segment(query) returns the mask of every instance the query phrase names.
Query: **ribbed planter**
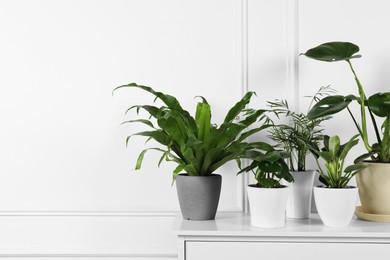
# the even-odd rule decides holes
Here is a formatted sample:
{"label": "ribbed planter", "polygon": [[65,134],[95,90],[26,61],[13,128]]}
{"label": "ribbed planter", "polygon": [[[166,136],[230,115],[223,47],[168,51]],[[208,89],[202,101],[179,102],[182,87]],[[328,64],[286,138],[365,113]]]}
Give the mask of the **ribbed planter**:
{"label": "ribbed planter", "polygon": [[320,217],[325,226],[332,227],[344,227],[348,226],[351,221],[354,214],[355,209],[358,195],[358,191],[357,187],[339,188],[328,188],[317,186],[319,187],[314,187],[314,196],[317,209]]}
{"label": "ribbed planter", "polygon": [[247,192],[249,201],[251,220],[251,225],[256,227],[265,228],[280,228],[285,226],[285,219],[286,205],[289,192],[290,188],[286,186],[281,188],[260,188],[254,185],[247,185]]}
{"label": "ribbed planter", "polygon": [[315,174],[314,169],[309,171],[290,171],[290,173],[294,179],[294,183],[285,183],[285,185],[291,187],[288,198],[287,202],[286,215],[289,218],[300,219],[304,219],[309,218],[311,210],[311,203],[313,186]]}
{"label": "ribbed planter", "polygon": [[364,162],[368,166],[356,175],[356,179],[359,190],[359,195],[360,199],[363,209],[364,213],[372,214],[385,215],[390,215],[390,163],[374,163]]}
{"label": "ribbed planter", "polygon": [[186,174],[179,174],[176,179],[176,184],[178,197],[181,210],[184,219],[191,220],[210,220],[214,219],[217,211],[220,195],[222,180],[220,175],[213,174],[209,176],[189,176]]}

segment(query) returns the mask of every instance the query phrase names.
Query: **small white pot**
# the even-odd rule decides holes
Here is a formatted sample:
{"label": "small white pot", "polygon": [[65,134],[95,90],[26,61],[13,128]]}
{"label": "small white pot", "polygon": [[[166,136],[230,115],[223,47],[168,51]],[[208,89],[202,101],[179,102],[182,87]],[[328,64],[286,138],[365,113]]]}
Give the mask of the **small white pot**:
{"label": "small white pot", "polygon": [[355,209],[358,195],[358,191],[357,187],[341,188],[328,188],[318,186],[314,188],[314,196],[317,209],[319,215],[325,226],[332,227],[344,227],[348,226],[351,221],[354,214]]}
{"label": "small white pot", "polygon": [[290,171],[290,173],[294,179],[293,183],[286,183],[284,184],[291,187],[287,202],[286,215],[289,218],[300,219],[304,219],[309,218],[311,210],[311,204],[313,185],[315,174],[315,170],[309,171]]}
{"label": "small white pot", "polygon": [[289,191],[291,187],[275,188],[260,188],[250,184],[247,188],[250,210],[251,218],[251,222],[252,226],[264,228],[279,228],[285,226],[285,217],[286,205]]}

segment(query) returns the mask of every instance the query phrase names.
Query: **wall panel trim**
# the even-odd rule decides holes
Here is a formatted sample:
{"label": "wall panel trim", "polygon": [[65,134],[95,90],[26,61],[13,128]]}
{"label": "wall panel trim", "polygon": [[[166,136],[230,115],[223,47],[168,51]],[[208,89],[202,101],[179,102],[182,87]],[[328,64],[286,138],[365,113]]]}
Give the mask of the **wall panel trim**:
{"label": "wall panel trim", "polygon": [[299,0],[286,0],[286,36],[287,70],[287,76],[286,97],[291,109],[297,112],[300,112],[299,101],[300,96],[299,85],[299,20]]}

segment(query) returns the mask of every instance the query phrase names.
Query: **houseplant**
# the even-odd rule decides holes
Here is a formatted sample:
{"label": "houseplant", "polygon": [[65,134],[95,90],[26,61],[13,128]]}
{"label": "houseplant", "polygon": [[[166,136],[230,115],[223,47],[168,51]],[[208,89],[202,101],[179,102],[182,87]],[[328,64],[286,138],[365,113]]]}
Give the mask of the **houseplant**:
{"label": "houseplant", "polygon": [[264,228],[277,228],[285,226],[285,217],[286,205],[290,187],[281,184],[282,179],[288,182],[293,182],[293,178],[284,159],[289,158],[289,153],[272,149],[271,149],[263,156],[254,156],[255,160],[248,166],[242,169],[239,173],[248,172],[252,172],[257,182],[256,184],[247,185],[247,191],[249,202],[251,218],[251,224],[254,226]]}
{"label": "houseplant", "polygon": [[[348,166],[344,170],[344,165],[346,157],[349,152],[358,142],[357,135],[353,136],[347,143],[341,145],[339,136],[335,135],[330,137],[325,135],[324,140],[324,146],[321,150],[315,145],[308,146],[316,157],[318,168],[320,175],[320,181],[325,185],[314,187],[314,196],[318,212],[321,219],[326,226],[333,227],[346,227],[350,222],[354,213],[358,194],[357,188],[354,186],[347,186],[352,177],[366,167],[363,164],[359,163]],[[326,170],[323,169],[318,161],[320,157],[325,163]]]}
{"label": "houseplant", "polygon": [[[299,218],[297,219],[309,218],[315,170],[306,170],[306,163],[309,150],[306,145],[305,140],[317,144],[322,140],[322,133],[323,129],[320,125],[323,120],[327,119],[327,117],[311,119],[304,113],[298,113],[291,110],[286,100],[276,100],[268,103],[271,112],[275,115],[277,119],[283,119],[287,123],[277,123],[269,117],[274,125],[269,129],[270,137],[276,142],[278,147],[288,152],[289,156],[287,160],[290,172],[294,179],[294,182],[290,184],[291,188],[287,203],[286,216],[290,218]],[[326,96],[334,91],[328,86],[326,87],[321,87],[319,91],[313,96],[309,108],[310,109],[321,97]]]}
{"label": "houseplant", "polygon": [[[364,213],[371,214],[390,215],[390,92],[380,93],[375,93],[368,98],[351,62],[351,59],[360,58],[358,45],[348,42],[328,42],[311,49],[304,53],[305,56],[316,60],[328,62],[346,61],[354,77],[358,91],[359,96],[349,95],[345,96],[339,95],[334,95],[325,97],[315,104],[307,116],[312,119],[334,114],[346,109],[351,117],[354,124],[363,142],[367,152],[357,158],[355,162],[359,162],[368,159],[365,163],[369,166],[356,175],[357,182],[359,189],[359,195],[362,205]],[[358,122],[357,116],[352,113],[349,107],[351,102],[357,103],[360,108],[360,125]],[[369,118],[375,134],[376,142],[370,145],[368,130]],[[378,124],[379,120],[383,122]]]}
{"label": "houseplant", "polygon": [[[156,91],[149,87],[133,83],[117,87],[114,91],[124,88],[136,88],[150,93],[155,96],[155,100],[162,100],[163,106],[149,105],[133,105],[125,113],[135,109],[137,113],[142,109],[148,113],[149,119],[139,119],[126,121],[125,123],[143,123],[152,130],[135,133],[127,137],[126,145],[132,136],[142,136],[150,140],[156,141],[159,146],[145,149],[139,154],[135,169],[140,169],[146,152],[150,150],[155,150],[162,153],[158,166],[164,161],[174,162],[177,166],[173,171],[173,179],[176,183],[181,211],[185,219],[198,220],[214,219],[218,205],[221,186],[221,176],[214,173],[219,167],[232,160],[239,162],[242,158],[253,159],[261,159],[267,151],[271,149],[270,145],[260,142],[249,143],[245,141],[246,138],[268,127],[263,124],[248,130],[246,129],[258,122],[266,110],[255,110],[246,108],[254,92],[249,92],[229,110],[223,122],[219,127],[211,122],[211,110],[206,98],[200,97],[202,101],[197,104],[195,117],[191,116],[189,112],[183,109],[179,102],[175,97]],[[266,151],[261,153],[258,151]],[[178,174],[182,172],[186,174]]]}

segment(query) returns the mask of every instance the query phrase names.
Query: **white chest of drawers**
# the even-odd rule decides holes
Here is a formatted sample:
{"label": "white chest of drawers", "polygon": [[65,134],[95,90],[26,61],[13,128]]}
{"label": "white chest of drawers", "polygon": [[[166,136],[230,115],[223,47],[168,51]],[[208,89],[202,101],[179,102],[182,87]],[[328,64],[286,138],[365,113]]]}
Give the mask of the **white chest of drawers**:
{"label": "white chest of drawers", "polygon": [[191,221],[183,220],[181,215],[177,215],[174,227],[174,232],[178,237],[178,260],[252,260],[265,259],[270,260],[274,259],[305,260],[333,260],[344,259],[363,260],[390,259],[390,223],[376,223],[354,219],[348,228],[325,228],[317,215],[313,215],[309,220],[296,220],[288,219],[285,228],[275,229],[263,229],[252,227],[250,223],[250,218],[248,214],[240,213],[219,213],[214,221]]}

